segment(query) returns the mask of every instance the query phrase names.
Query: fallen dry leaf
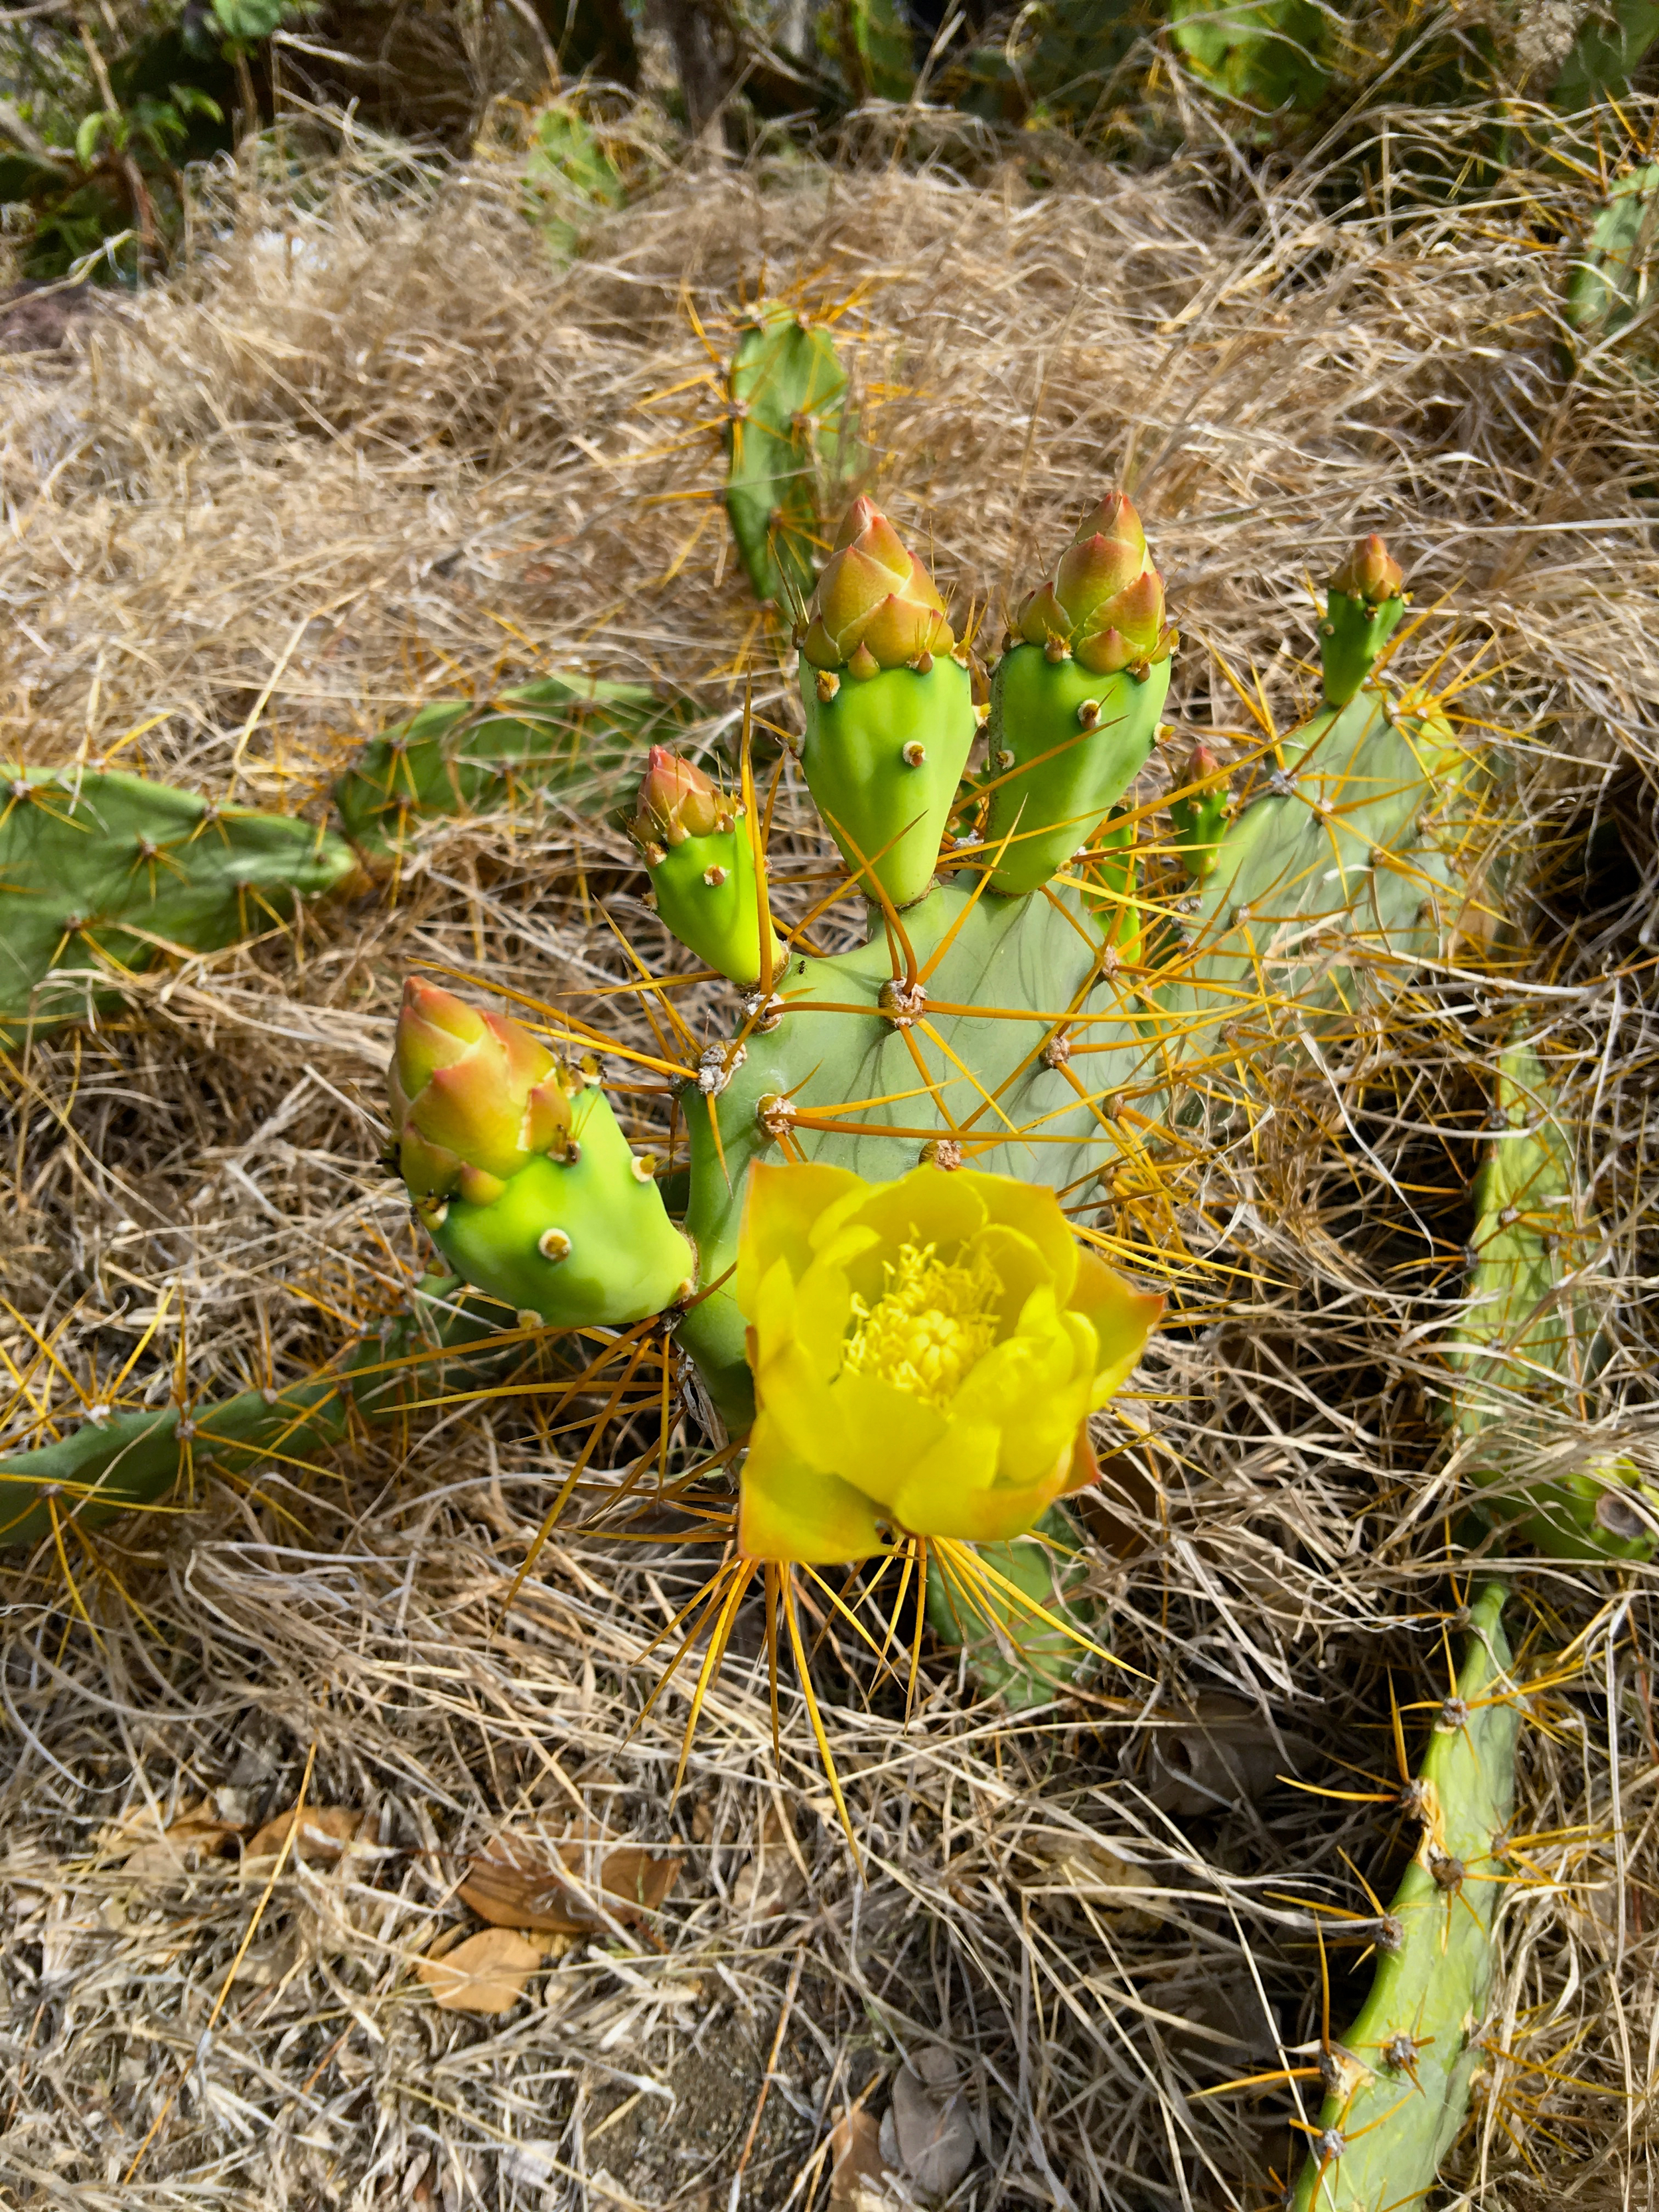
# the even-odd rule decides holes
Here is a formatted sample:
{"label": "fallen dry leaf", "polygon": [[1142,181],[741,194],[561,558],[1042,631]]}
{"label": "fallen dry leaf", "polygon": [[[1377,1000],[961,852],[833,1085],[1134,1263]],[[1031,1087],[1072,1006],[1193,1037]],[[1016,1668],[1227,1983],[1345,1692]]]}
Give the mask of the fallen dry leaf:
{"label": "fallen dry leaf", "polygon": [[830,2204],[835,2212],[866,2212],[867,2208],[885,2199],[878,2122],[869,2112],[861,2106],[842,2113],[830,2133]]}
{"label": "fallen dry leaf", "polygon": [[1196,1815],[1261,1799],[1279,1785],[1278,1777],[1304,1766],[1313,1756],[1307,1738],[1273,1728],[1258,1707],[1223,1693],[1200,1695],[1191,1714],[1155,1726],[1147,1776],[1148,1795],[1161,1809],[1176,1815]]}
{"label": "fallen dry leaf", "polygon": [[137,1835],[118,1844],[116,1849],[125,1850],[124,1875],[135,1881],[164,1883],[196,1870],[204,1861],[222,1855],[238,1832],[234,1824],[224,1822],[208,1811],[204,1803],[173,1821],[161,1835],[142,1842]]}
{"label": "fallen dry leaf", "polygon": [[976,2154],[977,2145],[959,2068],[948,2051],[935,2045],[920,2047],[895,2076],[890,2106],[881,2124],[879,2141],[883,2163],[903,2174],[917,2195],[928,2199],[946,2198],[966,2174]]}
{"label": "fallen dry leaf", "polygon": [[438,2008],[483,2015],[501,2014],[519,2000],[530,1977],[544,1962],[544,1948],[527,1936],[503,1927],[483,1929],[447,1949],[440,1959],[429,1956],[414,1960],[414,1973],[432,1990]]}
{"label": "fallen dry leaf", "polygon": [[[358,1835],[365,1816],[354,1808],[319,1806],[305,1808],[301,1816],[300,1832],[289,1856],[313,1862],[338,1858]],[[264,1824],[246,1847],[246,1860],[276,1857],[294,1824],[295,1813],[292,1809]]]}
{"label": "fallen dry leaf", "polygon": [[791,1851],[795,1840],[775,1801],[769,1801],[760,1824],[756,1852],[738,1871],[732,1885],[732,1899],[734,1911],[743,1917],[769,1918],[798,1900],[805,1892],[807,1883]]}
{"label": "fallen dry leaf", "polygon": [[[457,1895],[480,1917],[498,1927],[569,1936],[590,1931],[605,1924],[569,1876],[580,1875],[586,1855],[580,1844],[568,1841],[554,1847],[538,1838],[497,1837],[473,1859]],[[608,1912],[627,1926],[659,1910],[678,1876],[678,1858],[653,1856],[638,1845],[614,1848],[605,1856],[600,1878]]]}

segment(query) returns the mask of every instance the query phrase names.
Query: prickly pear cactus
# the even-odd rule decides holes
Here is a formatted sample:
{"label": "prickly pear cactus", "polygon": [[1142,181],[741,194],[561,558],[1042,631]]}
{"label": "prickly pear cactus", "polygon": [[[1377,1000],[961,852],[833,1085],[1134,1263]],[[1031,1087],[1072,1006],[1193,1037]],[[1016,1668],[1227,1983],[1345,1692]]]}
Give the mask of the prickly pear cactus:
{"label": "prickly pear cactus", "polygon": [[1422,2202],[1462,2125],[1481,2052],[1477,2039],[1493,1972],[1492,1928],[1504,1874],[1504,1840],[1511,1811],[1519,1711],[1508,1673],[1510,1654],[1501,1625],[1506,1588],[1491,1583],[1475,1596],[1456,1686],[1442,1707],[1417,1776],[1403,1790],[1401,1804],[1420,1831],[1413,1859],[1376,1931],[1379,1961],[1368,2001],[1326,2059],[1327,2096],[1290,2204],[1292,2212],[1382,2212]]}
{"label": "prickly pear cactus", "polygon": [[1594,1380],[1611,1351],[1583,1281],[1599,1241],[1576,1167],[1572,1134],[1551,1075],[1534,1044],[1523,1036],[1510,1043],[1500,1062],[1491,1134],[1475,1180],[1466,1307],[1449,1354],[1454,1378],[1449,1411],[1467,1447],[1460,1456],[1487,1516],[1547,1557],[1571,1559],[1649,1559],[1659,1545],[1659,1495],[1626,1455],[1573,1453],[1572,1435],[1589,1419]]}
{"label": "prickly pear cactus", "polygon": [[848,377],[829,331],[806,323],[786,304],[760,306],[739,337],[730,370],[726,505],[740,557],[757,599],[788,611],[799,605],[811,590],[826,506],[833,507],[854,462],[856,441],[848,414]]}
{"label": "prickly pear cactus", "polygon": [[[773,933],[755,875],[738,871],[753,820],[654,757],[635,826],[665,917],[699,954],[750,991],[738,1033],[706,1050],[685,1086],[690,1193],[683,1225],[700,1288],[676,1327],[715,1405],[735,1431],[752,1419],[754,1397],[737,1269],[751,1176],[765,1162],[820,1164],[880,1182],[929,1163],[943,1174],[961,1166],[1079,1197],[1136,1165],[1141,1128],[1201,1117],[1216,1070],[1229,1080],[1389,990],[1400,969],[1438,939],[1437,901],[1455,879],[1462,750],[1432,712],[1399,713],[1370,684],[1284,736],[1198,874],[1137,888],[1136,816],[1111,815],[1150,747],[1173,640],[1134,511],[1121,498],[1104,502],[1027,607],[996,679],[988,769],[962,783],[975,731],[968,673],[933,581],[867,500],[854,504],[802,623],[803,775],[849,872],[869,897],[870,935],[861,948],[823,958]],[[553,1179],[532,1206],[477,1219],[468,1260],[444,1241],[451,1261],[519,1300],[525,1239],[567,1230]],[[665,1249],[659,1288],[666,1304],[684,1271]],[[466,1203],[424,1183],[420,1204]],[[568,1322],[567,1303],[526,1303]],[[951,819],[972,832],[945,842]]]}
{"label": "prickly pear cactus", "polygon": [[0,1036],[8,1044],[119,1000],[123,978],[172,955],[216,950],[279,926],[291,915],[295,898],[318,897],[339,884],[355,866],[351,849],[337,836],[297,819],[214,804],[182,790],[126,774],[70,769],[0,769],[5,793],[0,825]]}
{"label": "prickly pear cactus", "polygon": [[0,1461],[0,1546],[33,1544],[51,1537],[70,1519],[86,1530],[124,1510],[154,1503],[173,1488],[185,1468],[236,1481],[252,1477],[264,1462],[290,1474],[307,1455],[342,1441],[356,1423],[382,1425],[430,1400],[489,1382],[526,1357],[525,1338],[511,1332],[511,1315],[471,1292],[459,1278],[433,1276],[416,1286],[404,1310],[358,1340],[337,1363],[283,1388],[249,1391],[210,1406],[118,1411],[106,1404],[88,1406],[81,1425],[53,1444]]}
{"label": "prickly pear cactus", "polygon": [[386,872],[422,821],[500,809],[540,792],[579,805],[585,795],[603,787],[607,773],[653,738],[671,738],[684,725],[683,713],[644,686],[598,679],[554,676],[507,690],[484,703],[438,698],[371,741],[334,786],[332,796],[343,829],[369,869]]}
{"label": "prickly pear cactus", "polygon": [[1194,72],[1214,90],[1248,108],[1269,115],[1284,109],[1305,112],[1316,106],[1330,82],[1328,54],[1333,35],[1330,19],[1312,0],[1171,0],[1170,30]]}

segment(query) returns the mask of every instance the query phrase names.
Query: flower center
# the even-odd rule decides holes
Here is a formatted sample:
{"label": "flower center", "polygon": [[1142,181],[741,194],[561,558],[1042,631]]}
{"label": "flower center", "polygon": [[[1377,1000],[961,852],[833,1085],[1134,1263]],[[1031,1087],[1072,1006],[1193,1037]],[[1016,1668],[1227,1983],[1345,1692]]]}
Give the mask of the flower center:
{"label": "flower center", "polygon": [[939,1261],[934,1245],[901,1244],[896,1263],[884,1262],[886,1288],[873,1305],[854,1296],[854,1323],[848,1334],[843,1367],[871,1376],[939,1407],[953,1396],[969,1370],[996,1341],[997,1320],[990,1308],[1003,1287],[988,1258],[976,1252],[963,1265]]}

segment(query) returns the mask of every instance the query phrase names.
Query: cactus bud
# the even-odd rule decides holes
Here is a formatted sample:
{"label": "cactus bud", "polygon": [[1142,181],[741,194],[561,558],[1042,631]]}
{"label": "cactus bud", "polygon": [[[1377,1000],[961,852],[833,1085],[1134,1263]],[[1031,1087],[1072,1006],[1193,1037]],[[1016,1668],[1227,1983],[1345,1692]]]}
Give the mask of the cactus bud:
{"label": "cactus bud", "polygon": [[993,792],[987,836],[992,846],[1008,841],[992,877],[992,888],[1012,896],[1032,891],[1066,862],[1084,835],[1121,795],[1150,750],[1168,687],[1170,658],[1178,638],[1165,619],[1163,581],[1150,562],[1139,518],[1127,495],[1114,492],[1085,520],[1050,576],[1025,599],[1018,613],[1016,638],[996,672],[990,716],[992,759],[1012,771]]}
{"label": "cactus bud", "polygon": [[641,784],[633,834],[641,846],[652,842],[678,844],[687,836],[705,836],[730,822],[731,810],[723,805],[717,787],[695,764],[654,744],[648,753],[647,772]]}
{"label": "cactus bud", "polygon": [[1373,533],[1358,541],[1329,581],[1326,621],[1321,627],[1321,655],[1326,700],[1335,708],[1347,704],[1361,689],[1403,615],[1402,573],[1380,535]]}
{"label": "cactus bud", "polygon": [[873,898],[879,891],[898,908],[915,902],[931,886],[944,828],[976,731],[969,670],[954,657],[957,642],[933,582],[871,500],[861,496],[850,508],[811,603],[803,644],[802,691],[807,721],[801,764],[810,789],[849,867]]}
{"label": "cactus bud", "polygon": [[1220,761],[1208,747],[1197,744],[1179,778],[1182,786],[1197,787],[1170,800],[1170,817],[1186,870],[1194,880],[1201,884],[1212,872],[1218,860],[1220,842],[1229,811],[1229,796]]}
{"label": "cactus bud", "polygon": [[404,1177],[427,1230],[454,1269],[491,1297],[553,1326],[622,1325],[645,1318],[672,1304],[696,1266],[690,1246],[670,1222],[653,1181],[637,1176],[634,1156],[604,1094],[584,1069],[560,1061],[517,1022],[476,1009],[446,991],[409,979],[387,1079]]}
{"label": "cactus bud", "polygon": [[1376,532],[1357,542],[1344,563],[1333,574],[1328,588],[1363,600],[1373,607],[1401,595],[1404,573],[1389,552],[1384,539]]}
{"label": "cactus bud", "polygon": [[[759,898],[753,848],[737,810],[696,766],[658,747],[652,747],[631,830],[650,873],[659,913],[666,926],[706,963],[746,988],[759,982],[762,974]],[[771,941],[772,974],[778,976],[787,964],[786,951],[774,933]]]}

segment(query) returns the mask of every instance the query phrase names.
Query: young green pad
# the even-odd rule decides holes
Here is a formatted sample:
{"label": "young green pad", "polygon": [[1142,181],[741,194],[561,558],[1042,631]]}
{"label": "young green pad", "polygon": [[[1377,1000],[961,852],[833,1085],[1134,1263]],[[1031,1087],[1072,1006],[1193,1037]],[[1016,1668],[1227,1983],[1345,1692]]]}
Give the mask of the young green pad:
{"label": "young green pad", "polygon": [[481,1204],[454,1195],[425,1217],[434,1242],[453,1267],[495,1297],[556,1327],[623,1326],[647,1318],[690,1293],[696,1280],[696,1255],[670,1221],[647,1162],[633,1154],[601,1090],[593,1086],[572,1102],[570,1130],[576,1158],[538,1156],[507,1180],[501,1194]]}
{"label": "young green pad", "polygon": [[341,884],[356,865],[350,849],[338,837],[300,819],[217,805],[169,786],[116,771],[0,768],[0,1041],[9,1044],[118,1000],[124,978],[167,956],[217,950],[280,925],[292,914],[295,899],[320,896]]}
{"label": "young green pad", "polygon": [[1010,896],[1031,893],[1063,867],[1127,788],[1152,748],[1169,686],[1170,658],[1179,638],[1166,621],[1163,582],[1151,562],[1139,515],[1127,495],[1115,492],[1085,516],[1051,574],[1020,603],[1013,636],[994,678],[989,720],[990,802],[987,836],[999,852],[992,885]]}
{"label": "young green pad", "polygon": [[905,666],[884,670],[867,678],[849,678],[826,700],[811,678],[803,685],[807,726],[802,756],[803,774],[850,871],[867,891],[878,884],[896,908],[908,908],[926,893],[934,876],[944,831],[977,728],[968,670],[945,656],[922,672]]}
{"label": "young green pad", "polygon": [[860,496],[846,517],[800,627],[800,681],[806,726],[801,760],[809,788],[850,870],[868,895],[903,908],[924,896],[933,878],[941,842],[977,728],[970,679],[933,581],[871,500]]}
{"label": "young green pad", "polygon": [[726,507],[740,559],[757,599],[788,611],[799,605],[811,591],[825,507],[834,501],[853,464],[856,442],[848,415],[848,376],[829,331],[807,324],[787,305],[771,302],[759,307],[740,334],[730,368]]}
{"label": "young green pad", "polygon": [[1073,659],[1052,662],[1041,647],[1021,642],[1003,656],[994,677],[988,732],[993,787],[987,830],[988,842],[1006,847],[992,878],[995,890],[1013,896],[1030,892],[1060,872],[1124,793],[1146,761],[1156,738],[1171,675],[1167,659],[1139,672],[1095,675]]}
{"label": "young green pad", "polygon": [[1492,1583],[1476,1595],[1454,1696],[1437,1721],[1413,1793],[1424,1814],[1418,1849],[1389,1905],[1378,1944],[1379,1959],[1368,2000],[1331,2054],[1336,2081],[1327,2098],[1290,2203],[1291,2212],[1391,2212],[1422,2203],[1462,2123],[1481,2052],[1474,2036],[1482,2021],[1493,1972],[1492,1931],[1503,1875],[1502,1850],[1512,1807],[1518,1710],[1506,1680],[1510,1655],[1501,1626],[1505,1586]]}
{"label": "young green pad", "polygon": [[1376,661],[1403,615],[1402,574],[1380,536],[1373,533],[1359,542],[1332,578],[1328,587],[1326,617],[1319,634],[1324,694],[1328,704],[1346,706],[1369,680]]}

